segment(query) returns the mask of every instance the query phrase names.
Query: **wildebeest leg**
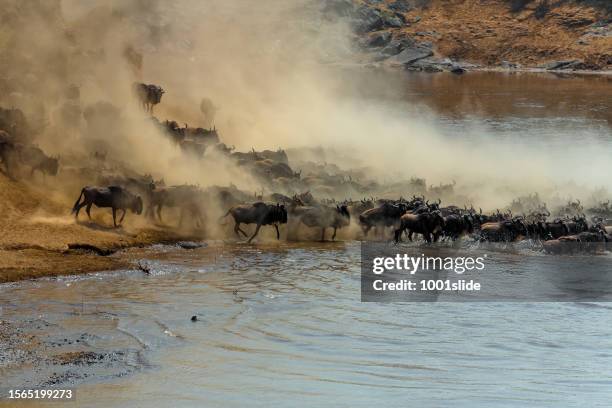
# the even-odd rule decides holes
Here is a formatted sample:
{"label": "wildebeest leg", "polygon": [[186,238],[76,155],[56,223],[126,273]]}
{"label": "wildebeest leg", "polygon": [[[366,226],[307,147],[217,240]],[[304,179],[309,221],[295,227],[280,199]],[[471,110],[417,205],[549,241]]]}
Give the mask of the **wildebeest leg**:
{"label": "wildebeest leg", "polygon": [[422,234],[427,243],[431,243],[432,241],[432,234],[428,232],[426,232]]}
{"label": "wildebeest leg", "polygon": [[327,228],[323,227],[322,229],[321,240],[322,242],[325,241],[325,229]]}
{"label": "wildebeest leg", "polygon": [[112,207],[113,224],[115,228],[116,226],[117,228],[116,219],[116,208],[114,207]]}
{"label": "wildebeest leg", "polygon": [[408,235],[409,241],[413,242],[411,241],[413,241],[412,237],[413,235],[413,231],[411,230],[410,229]]}
{"label": "wildebeest leg", "polygon": [[75,214],[75,218],[78,219],[78,214],[79,216],[80,209],[86,205],[85,203],[81,203],[83,204],[79,204],[76,210]]}
{"label": "wildebeest leg", "polygon": [[403,230],[400,226],[400,228],[396,229],[394,235],[395,242],[397,243],[401,242],[401,236],[403,232]]}
{"label": "wildebeest leg", "polygon": [[245,237],[249,236],[240,228],[240,223],[236,222],[234,229],[235,232],[238,237],[240,237],[239,232],[242,233]]}
{"label": "wildebeest leg", "polygon": [[91,216],[90,211],[91,211],[92,203],[87,203],[86,212],[88,216],[88,219],[91,220]]}
{"label": "wildebeest leg", "polygon": [[122,209],[123,212],[119,222],[121,224],[123,221],[126,214],[126,209]]}
{"label": "wildebeest leg", "polygon": [[256,227],[256,229],[252,236],[251,236],[247,242],[248,243],[250,243],[258,233],[259,229],[260,229],[261,225],[259,222]]}
{"label": "wildebeest leg", "polygon": [[332,241],[334,241],[336,236],[337,228],[334,227],[332,237]]}
{"label": "wildebeest leg", "polygon": [[280,234],[278,224],[274,224],[275,230],[276,228],[277,240],[280,240]]}
{"label": "wildebeest leg", "polygon": [[162,222],[162,218],[161,213],[162,209],[162,205],[160,205],[162,204],[158,205],[157,210],[157,216],[160,223]]}

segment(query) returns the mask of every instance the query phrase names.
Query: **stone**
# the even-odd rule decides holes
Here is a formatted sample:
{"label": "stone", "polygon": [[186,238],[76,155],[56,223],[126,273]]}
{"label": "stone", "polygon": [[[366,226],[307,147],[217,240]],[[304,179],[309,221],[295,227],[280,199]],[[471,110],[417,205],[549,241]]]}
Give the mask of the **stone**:
{"label": "stone", "polygon": [[379,9],[363,6],[358,9],[356,13],[354,26],[356,31],[360,33],[364,33],[372,31],[380,30],[384,25],[381,13]]}
{"label": "stone", "polygon": [[416,46],[417,47],[406,48],[398,54],[388,59],[388,61],[393,64],[400,64],[402,65],[411,64],[419,60],[432,56],[433,54],[432,50],[428,48]]}
{"label": "stone", "polygon": [[412,10],[412,5],[411,7],[407,0],[397,0],[387,6],[389,7],[388,8],[395,11],[404,13],[409,11]]}
{"label": "stone", "polygon": [[372,48],[379,47],[383,47],[388,44],[391,40],[391,33],[390,33],[386,31],[382,32],[377,32],[371,35],[368,40],[367,42],[367,46]]}

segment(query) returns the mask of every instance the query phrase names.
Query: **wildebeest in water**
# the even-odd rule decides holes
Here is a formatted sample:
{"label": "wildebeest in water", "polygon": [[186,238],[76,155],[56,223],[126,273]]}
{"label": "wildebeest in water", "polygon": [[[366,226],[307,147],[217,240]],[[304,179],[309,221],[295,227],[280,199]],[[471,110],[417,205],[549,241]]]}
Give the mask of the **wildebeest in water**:
{"label": "wildebeest in water", "polygon": [[119,223],[122,222],[126,214],[126,210],[129,209],[134,213],[141,214],[143,209],[143,202],[140,196],[137,196],[119,186],[99,187],[95,187],[87,186],[82,189],[80,194],[73,207],[72,211],[77,219],[81,208],[86,207],[86,212],[91,221],[91,216],[90,211],[93,204],[99,208],[112,208],[113,224],[117,228],[116,215],[117,210],[123,210]]}

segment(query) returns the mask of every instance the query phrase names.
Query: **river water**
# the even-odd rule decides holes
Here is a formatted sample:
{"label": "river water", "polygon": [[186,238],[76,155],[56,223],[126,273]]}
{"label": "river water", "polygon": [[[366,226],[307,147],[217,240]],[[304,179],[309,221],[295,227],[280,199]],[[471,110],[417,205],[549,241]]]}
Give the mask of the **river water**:
{"label": "river water", "polygon": [[[12,388],[68,387],[77,389],[75,406],[178,407],[313,406],[470,407],[609,407],[612,393],[612,307],[607,303],[360,303],[360,245],[355,242],[317,243],[288,243],[279,242],[250,245],[209,241],[207,247],[188,251],[171,245],[129,250],[116,255],[147,264],[151,274],[130,270],[40,280],[0,286],[0,326],[12,327],[12,335],[0,336],[0,393]],[[449,130],[458,130],[476,120],[501,139],[522,136],[540,128],[552,143],[580,134],[582,142],[598,140],[610,145],[610,84],[606,78],[560,78],[487,74],[478,81],[440,75],[414,81],[406,97],[421,97]],[[544,256],[520,253],[489,266],[501,274],[525,256]],[[507,103],[482,110],[487,92],[507,95]],[[0,401],[0,406],[14,406],[11,401]],[[448,104],[439,95],[447,91]],[[461,95],[462,103],[451,101]]]}

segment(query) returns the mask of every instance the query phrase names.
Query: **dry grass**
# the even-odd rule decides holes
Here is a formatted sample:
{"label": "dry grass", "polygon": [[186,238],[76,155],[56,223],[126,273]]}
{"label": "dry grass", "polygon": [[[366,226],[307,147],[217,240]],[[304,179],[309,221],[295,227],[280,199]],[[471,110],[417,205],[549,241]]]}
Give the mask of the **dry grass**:
{"label": "dry grass", "polygon": [[[551,5],[550,10],[540,19],[536,18],[535,12],[538,2],[530,2],[521,12],[511,13],[508,0],[430,0],[427,7],[414,9],[404,15],[411,25],[393,30],[395,34],[406,33],[413,35],[417,33],[427,33],[418,37],[433,43],[441,56],[478,63],[489,66],[498,65],[504,60],[532,67],[551,61],[578,59],[584,61],[586,69],[610,69],[612,54],[612,37],[584,37],[585,43],[578,42],[585,32],[586,26],[567,27],[567,23],[585,20],[598,21],[604,17],[604,10],[570,2]],[[422,18],[419,22],[414,22],[417,16]],[[384,0],[388,5],[393,0]]]}

